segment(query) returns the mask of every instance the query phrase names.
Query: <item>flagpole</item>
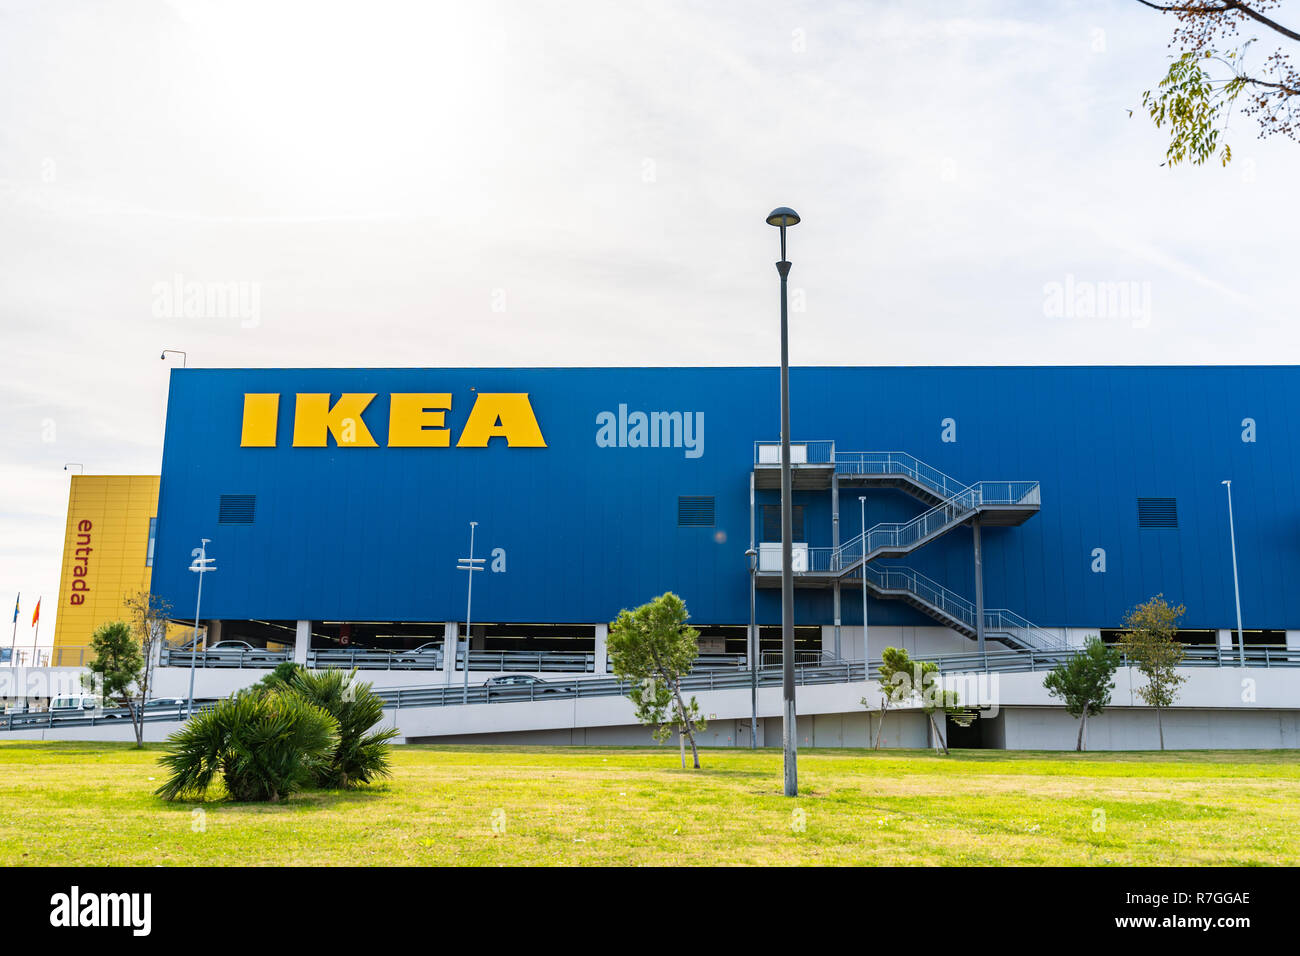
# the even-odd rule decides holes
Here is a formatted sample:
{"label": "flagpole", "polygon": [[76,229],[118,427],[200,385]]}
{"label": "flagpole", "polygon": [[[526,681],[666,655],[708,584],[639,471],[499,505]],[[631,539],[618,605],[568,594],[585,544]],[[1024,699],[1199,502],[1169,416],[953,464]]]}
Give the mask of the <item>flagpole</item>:
{"label": "flagpole", "polygon": [[16,633],[17,621],[19,614],[21,592],[19,592],[16,601],[13,619],[13,633],[11,639],[11,651],[10,660],[11,666],[16,666],[14,658],[16,651]]}

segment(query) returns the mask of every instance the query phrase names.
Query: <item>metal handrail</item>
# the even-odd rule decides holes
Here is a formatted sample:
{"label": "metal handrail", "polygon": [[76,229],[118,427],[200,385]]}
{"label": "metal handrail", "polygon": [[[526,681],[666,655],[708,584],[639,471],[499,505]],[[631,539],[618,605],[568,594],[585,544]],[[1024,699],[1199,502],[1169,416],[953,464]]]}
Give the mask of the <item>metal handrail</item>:
{"label": "metal handrail", "polygon": [[[516,672],[595,672],[595,653],[591,652],[492,650],[470,650],[469,669],[473,671]],[[456,653],[456,670],[464,670],[465,652],[461,647]]]}
{"label": "metal handrail", "polygon": [[292,651],[287,649],[282,651],[271,651],[259,648],[248,649],[211,649],[196,652],[167,647],[160,650],[159,666],[176,666],[189,667],[193,657],[194,666],[202,669],[217,668],[264,668],[292,659]]}
{"label": "metal handrail", "polygon": [[[1030,672],[1048,670],[1082,651],[1078,646],[1053,650],[1006,650],[924,657],[937,665],[939,674]],[[480,684],[469,689],[468,703],[496,703],[529,700],[550,700],[625,695],[630,685],[615,678],[593,678],[536,685],[496,687]],[[880,661],[836,660],[818,664],[796,665],[796,683],[802,685],[855,682],[879,677]],[[389,708],[451,706],[464,703],[463,689],[444,685],[375,690]],[[93,726],[111,721],[120,726],[125,719],[102,716],[58,716],[49,711],[0,715],[0,731],[48,728],[58,726]],[[721,690],[750,687],[752,678],[748,668],[688,675],[682,679],[682,690]],[[1243,661],[1240,648],[1185,646],[1182,667],[1240,667]],[[1246,667],[1300,667],[1300,649],[1272,645],[1248,647],[1244,653]],[[764,687],[781,684],[782,668],[764,666],[757,670],[757,682]],[[146,722],[177,720],[175,715],[167,712],[143,715]],[[1133,666],[1121,650],[1119,666]]]}
{"label": "metal handrail", "polygon": [[836,455],[835,464],[837,473],[851,475],[886,475],[907,477],[945,499],[957,494],[967,486],[936,468],[905,452],[843,452]]}
{"label": "metal handrail", "polygon": [[6,645],[0,648],[0,666],[25,667],[79,667],[87,665],[93,657],[93,649],[88,646],[71,646],[21,645],[11,647]]}
{"label": "metal handrail", "polygon": [[[805,448],[806,460],[797,464],[801,465],[833,465],[836,461],[835,444],[833,440],[796,441],[792,440],[791,445]],[[760,460],[761,456],[760,449],[766,447],[780,448],[780,441],[754,441],[754,465],[772,466],[779,465],[779,452],[777,462],[765,462]]]}
{"label": "metal handrail", "polygon": [[849,570],[857,562],[888,554],[904,554],[967,520],[981,508],[999,505],[1039,504],[1039,483],[1035,481],[981,481],[968,486],[955,495],[906,522],[882,522],[868,529],[841,545],[830,560],[829,571]]}
{"label": "metal handrail", "polygon": [[307,662],[309,666],[331,667],[365,670],[436,670],[442,668],[443,652],[441,647],[424,651],[364,648],[333,648],[311,649],[307,650]]}

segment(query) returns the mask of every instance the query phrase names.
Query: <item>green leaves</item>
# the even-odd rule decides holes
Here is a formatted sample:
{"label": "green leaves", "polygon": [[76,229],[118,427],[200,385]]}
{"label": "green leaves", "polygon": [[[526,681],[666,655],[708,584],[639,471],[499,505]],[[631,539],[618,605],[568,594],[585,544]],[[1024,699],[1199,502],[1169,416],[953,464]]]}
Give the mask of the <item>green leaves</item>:
{"label": "green leaves", "polygon": [[383,717],[383,703],[367,684],[355,684],[355,674],[336,670],[313,672],[299,669],[274,682],[239,693],[201,711],[168,739],[168,752],[159,760],[172,776],[154,792],[168,801],[203,795],[220,773],[230,798],[240,801],[283,800],[307,787],[349,788],[391,774],[389,741],[399,733],[393,728],[369,732]]}
{"label": "green leaves", "polygon": [[281,801],[311,784],[322,768],[328,764],[338,740],[338,722],[334,717],[293,692],[278,691],[265,694],[232,696],[200,711],[168,740],[169,749],[159,761],[172,775],[154,792],[168,800],[202,796],[220,772],[230,798],[239,801]]}
{"label": "green leaves", "polygon": [[1098,636],[1091,636],[1086,642],[1082,652],[1062,662],[1045,677],[1044,686],[1051,696],[1061,698],[1069,714],[1077,719],[1085,714],[1091,717],[1100,715],[1109,704],[1115,686],[1113,675],[1120,662],[1120,652],[1105,645]]}
{"label": "green leaves", "polygon": [[357,684],[354,671],[346,674],[340,670],[313,672],[298,668],[287,681],[288,688],[333,716],[338,724],[339,739],[330,761],[318,770],[315,781],[319,787],[349,788],[391,775],[389,742],[400,733],[395,727],[368,733],[383,717],[383,700],[373,693],[371,683]]}
{"label": "green leaves", "polygon": [[693,733],[704,729],[705,724],[694,697],[688,705],[680,695],[680,679],[690,672],[698,655],[698,631],[687,624],[688,614],[684,602],[671,591],[631,611],[624,609],[610,627],[607,639],[607,652],[612,669],[619,678],[631,682],[629,696],[635,708],[638,721],[652,727],[655,740],[665,741],[675,732],[688,737],[695,752]]}
{"label": "green leaves", "polygon": [[101,625],[93,634],[91,640],[93,658],[87,666],[90,673],[83,678],[83,682],[107,700],[128,700],[134,696],[144,667],[144,658],[140,644],[133,635],[130,626],[121,620]]}
{"label": "green leaves", "polygon": [[1186,680],[1186,676],[1178,673],[1176,669],[1185,656],[1183,645],[1175,639],[1179,621],[1185,612],[1184,605],[1170,606],[1160,593],[1147,602],[1137,606],[1127,614],[1124,623],[1127,631],[1119,646],[1147,680],[1147,685],[1136,691],[1144,701],[1153,707],[1168,707],[1175,702],[1179,686]]}
{"label": "green leaves", "polygon": [[[1236,59],[1236,51],[1230,51],[1225,58],[1210,48],[1203,51],[1188,51],[1175,58],[1154,93],[1149,90],[1143,93],[1142,102],[1157,128],[1169,127],[1171,138],[1164,165],[1171,167],[1188,162],[1199,166],[1215,156],[1220,134],[1235,101],[1248,82],[1245,76],[1232,72],[1233,66],[1227,61]],[[1216,79],[1208,72],[1206,60],[1228,65],[1231,76],[1225,79]],[[1223,167],[1231,161],[1231,148],[1225,143],[1217,155]]]}

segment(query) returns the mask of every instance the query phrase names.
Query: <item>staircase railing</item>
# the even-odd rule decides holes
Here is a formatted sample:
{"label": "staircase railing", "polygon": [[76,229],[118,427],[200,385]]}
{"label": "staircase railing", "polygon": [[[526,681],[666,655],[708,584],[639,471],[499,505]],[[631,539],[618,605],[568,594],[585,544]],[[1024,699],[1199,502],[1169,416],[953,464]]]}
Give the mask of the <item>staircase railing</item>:
{"label": "staircase railing", "polygon": [[[969,634],[976,634],[976,608],[971,601],[913,569],[898,565],[884,566],[867,565],[858,569],[859,573],[865,571],[868,585],[881,592],[890,593],[904,592],[945,615]],[[986,609],[984,613],[984,628],[986,635],[1004,636],[1027,649],[1054,652],[1068,645],[1059,635],[1035,625],[1008,609]]]}
{"label": "staircase railing", "polygon": [[869,561],[874,555],[887,552],[905,553],[947,529],[963,522],[982,507],[998,505],[1039,504],[1039,482],[1029,481],[982,481],[971,485],[920,515],[905,522],[882,522],[844,543],[830,560],[827,570],[848,570],[865,557]]}
{"label": "staircase railing", "polygon": [[949,498],[967,488],[965,484],[907,453],[899,452],[839,452],[835,458],[835,469],[837,473],[848,475],[891,475],[907,477],[943,498]]}

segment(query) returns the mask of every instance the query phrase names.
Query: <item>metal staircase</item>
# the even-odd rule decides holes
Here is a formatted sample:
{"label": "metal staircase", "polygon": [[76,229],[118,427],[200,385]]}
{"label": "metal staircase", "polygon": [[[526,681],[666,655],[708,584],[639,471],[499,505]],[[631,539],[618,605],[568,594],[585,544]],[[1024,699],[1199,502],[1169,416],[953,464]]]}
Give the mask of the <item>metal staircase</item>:
{"label": "metal staircase", "polygon": [[[978,633],[976,625],[977,611],[972,602],[913,569],[898,565],[882,566],[866,565],[865,569],[868,591],[878,597],[899,600],[968,637],[975,638]],[[1060,636],[1034,625],[1008,609],[984,609],[985,636],[987,640],[997,641],[1009,647],[1040,651],[1063,650],[1067,645]],[[863,569],[860,565],[855,573],[846,577],[846,583],[862,586]]]}
{"label": "metal staircase", "polygon": [[[898,488],[931,507],[909,521],[879,523],[837,547],[800,549],[795,556],[796,582],[808,586],[864,585],[878,597],[900,600],[970,638],[979,636],[977,605],[910,568],[896,565],[876,568],[871,561],[904,556],[966,523],[1019,525],[1041,509],[1040,487],[1037,481],[982,481],[967,485],[905,452],[836,452],[833,442],[814,442],[792,447],[792,465],[797,487],[838,489],[846,486]],[[1064,646],[1062,639],[1006,609],[984,609],[983,636],[1012,647],[1036,650],[1057,650]],[[773,474],[780,466],[771,443],[758,443],[755,448],[755,487],[771,487]],[[768,569],[769,582],[775,579]]]}
{"label": "metal staircase", "polygon": [[[992,508],[1004,509],[1017,508],[1028,514],[1038,510],[1040,494],[1038,481],[992,481],[977,483],[964,488],[917,517],[902,523],[879,523],[832,551],[829,568],[842,575],[876,558],[903,556]],[[1007,512],[1002,511],[1003,521]]]}

